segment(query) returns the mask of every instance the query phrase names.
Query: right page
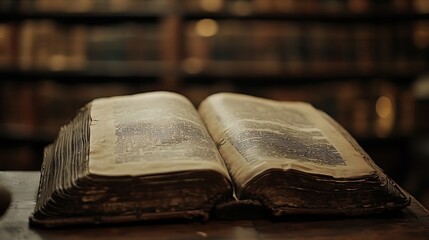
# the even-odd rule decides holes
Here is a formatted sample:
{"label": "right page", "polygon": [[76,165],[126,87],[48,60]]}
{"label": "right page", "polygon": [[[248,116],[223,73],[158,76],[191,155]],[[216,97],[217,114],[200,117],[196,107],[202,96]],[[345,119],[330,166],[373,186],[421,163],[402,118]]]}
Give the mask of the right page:
{"label": "right page", "polygon": [[281,102],[233,93],[220,93],[211,96],[201,103],[199,112],[218,148],[236,184],[236,194],[239,199],[258,199],[273,210],[275,214],[280,215],[287,213],[333,213],[360,214],[376,212],[407,205],[408,199],[378,168],[350,136],[333,120],[307,103],[299,102]]}

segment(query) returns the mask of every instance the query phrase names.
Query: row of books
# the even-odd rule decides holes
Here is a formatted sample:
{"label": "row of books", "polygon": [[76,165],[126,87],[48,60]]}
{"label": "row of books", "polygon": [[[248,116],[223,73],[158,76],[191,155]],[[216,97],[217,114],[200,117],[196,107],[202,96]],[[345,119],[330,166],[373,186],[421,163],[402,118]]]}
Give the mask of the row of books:
{"label": "row of books", "polygon": [[[349,24],[294,23],[254,21],[220,20],[205,19],[191,22],[185,24],[181,48],[184,70],[188,73],[198,73],[211,68],[216,73],[240,73],[249,71],[249,66],[254,72],[276,74],[313,70],[316,72],[333,67],[340,71],[356,70],[369,72],[382,69],[387,70],[394,66],[396,70],[409,69],[416,71],[427,68],[429,61],[429,22],[426,21],[393,25]],[[132,73],[146,72],[161,68],[170,44],[178,40],[173,38],[164,39],[167,35],[160,24],[121,23],[109,25],[64,25],[48,20],[33,20],[24,22],[18,26],[0,23],[0,68],[15,67],[24,70],[72,71],[93,70]]]}
{"label": "row of books", "polygon": [[18,28],[5,24],[0,26],[0,49],[5,50],[0,52],[0,66],[7,67],[16,66],[20,69],[27,70],[72,71],[91,69],[99,69],[103,71],[114,71],[115,67],[128,72],[139,72],[153,66],[147,62],[157,63],[160,59],[160,42],[159,24],[139,24],[125,23],[107,26],[77,25],[63,25],[47,20],[43,21],[24,21]]}
{"label": "row of books", "polygon": [[13,9],[23,13],[30,12],[60,12],[69,13],[92,12],[96,13],[103,12],[124,12],[122,13],[130,12],[156,14],[169,13],[174,6],[174,0],[77,0],[72,2],[65,0],[2,0],[0,6],[3,11],[5,11]]}
{"label": "row of books", "polygon": [[228,12],[241,15],[257,13],[331,13],[361,13],[381,11],[384,12],[429,12],[429,5],[426,0],[385,0],[381,1],[361,0],[253,0],[188,0],[184,1],[172,0],[81,0],[73,1],[72,5],[70,1],[64,0],[2,0],[0,4],[0,9],[4,10],[16,8],[24,12],[32,11],[45,12],[135,12],[150,13],[164,13],[173,11],[198,12]]}
{"label": "row of books", "polygon": [[192,12],[226,12],[239,15],[246,15],[262,13],[286,13],[301,14],[314,13],[318,14],[323,13],[332,13],[336,14],[353,13],[368,13],[381,12],[385,13],[429,12],[429,5],[427,1],[423,0],[385,0],[381,1],[361,0],[186,0],[185,10]]}
{"label": "row of books", "polygon": [[196,73],[213,68],[216,72],[241,70],[246,71],[252,70],[272,73],[293,72],[299,69],[307,71],[313,69],[327,70],[327,67],[334,67],[338,71],[356,70],[365,71],[371,71],[382,69],[390,69],[393,65],[398,69],[423,69],[428,66],[429,58],[429,33],[428,22],[420,22],[391,25],[300,23],[254,21],[220,20],[204,19],[187,24],[186,29],[184,56],[185,70],[190,73]]}

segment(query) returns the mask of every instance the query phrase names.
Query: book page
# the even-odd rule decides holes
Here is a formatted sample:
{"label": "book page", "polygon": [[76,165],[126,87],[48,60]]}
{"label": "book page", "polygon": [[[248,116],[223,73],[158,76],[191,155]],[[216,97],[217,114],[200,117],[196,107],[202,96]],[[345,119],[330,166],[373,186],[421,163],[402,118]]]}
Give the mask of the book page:
{"label": "book page", "polygon": [[228,172],[216,147],[193,105],[184,97],[178,94],[165,92],[153,92],[127,96],[115,97],[93,100],[91,108],[89,170],[91,174],[107,176],[134,176],[208,169],[217,171],[229,178]]}
{"label": "book page", "polygon": [[280,169],[284,170],[293,169],[309,173],[326,175],[338,178],[346,178],[369,175],[373,173],[374,169],[368,165],[361,154],[322,116],[319,111],[307,103],[299,102],[283,102],[275,101],[243,95],[228,93],[222,93],[209,96],[200,106],[199,111],[209,131],[217,145],[234,179],[243,186],[255,176],[268,169]]}

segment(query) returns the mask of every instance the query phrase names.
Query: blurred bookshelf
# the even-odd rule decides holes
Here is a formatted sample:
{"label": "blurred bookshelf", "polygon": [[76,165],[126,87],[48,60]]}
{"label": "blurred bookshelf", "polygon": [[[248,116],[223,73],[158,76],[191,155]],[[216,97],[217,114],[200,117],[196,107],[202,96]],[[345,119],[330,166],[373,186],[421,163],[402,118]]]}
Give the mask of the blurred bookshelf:
{"label": "blurred bookshelf", "polygon": [[[429,188],[429,178],[412,179],[408,176],[422,169],[429,169],[429,143],[429,36],[429,1],[425,0],[138,0],[1,0],[0,5],[0,150],[2,156],[0,170],[35,170],[40,167],[44,146],[52,141],[60,127],[69,120],[80,107],[94,98],[159,90],[176,91],[186,96],[196,105],[208,95],[222,91],[232,91],[281,100],[296,100],[307,101],[327,112],[340,123],[359,141],[378,164],[396,180],[410,189]],[[429,200],[429,191],[423,194]]]}

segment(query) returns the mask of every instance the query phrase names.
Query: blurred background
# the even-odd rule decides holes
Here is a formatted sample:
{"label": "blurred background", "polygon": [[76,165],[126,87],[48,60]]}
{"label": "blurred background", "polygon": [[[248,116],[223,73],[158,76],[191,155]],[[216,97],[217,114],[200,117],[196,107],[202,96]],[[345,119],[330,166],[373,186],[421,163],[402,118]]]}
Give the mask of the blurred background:
{"label": "blurred background", "polygon": [[154,0],[0,0],[0,170],[39,170],[43,157],[43,146],[53,141],[60,127],[70,119],[79,108],[94,98],[159,90],[173,91],[185,95],[197,106],[206,96],[219,91],[239,92],[279,100],[298,100],[307,101],[328,113],[348,130],[386,173],[429,208],[429,1],[423,0]]}

